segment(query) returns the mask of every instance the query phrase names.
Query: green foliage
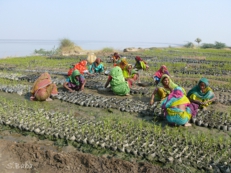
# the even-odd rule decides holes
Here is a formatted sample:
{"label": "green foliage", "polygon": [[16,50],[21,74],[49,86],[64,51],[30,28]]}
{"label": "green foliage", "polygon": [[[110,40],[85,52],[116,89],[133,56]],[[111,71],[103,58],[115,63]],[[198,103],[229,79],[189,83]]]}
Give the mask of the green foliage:
{"label": "green foliage", "polygon": [[194,44],[192,42],[188,42],[188,43],[184,45],[184,47],[189,48],[194,48]]}
{"label": "green foliage", "polygon": [[202,44],[201,48],[205,49],[210,48],[214,48],[214,44],[209,43],[206,43]]}
{"label": "green foliage", "polygon": [[34,52],[35,54],[45,56],[57,55],[59,52],[59,50],[54,48],[51,50],[45,50],[41,48],[39,50],[35,49]]}
{"label": "green foliage", "polygon": [[221,49],[226,47],[226,44],[225,43],[217,42],[216,40],[214,48],[215,47],[217,49]]}
{"label": "green foliage", "polygon": [[226,48],[226,44],[225,43],[217,42],[216,40],[215,44],[207,43],[205,43],[200,47],[204,49],[210,48],[221,49]]}
{"label": "green foliage", "polygon": [[60,47],[58,48],[62,48],[60,49],[67,47],[74,47],[75,46],[74,42],[73,42],[70,40],[65,38],[61,40],[60,43]]}
{"label": "green foliage", "polygon": [[198,44],[199,46],[199,44],[202,40],[200,38],[196,38],[195,42],[199,43]]}
{"label": "green foliage", "polygon": [[114,49],[113,48],[105,47],[107,48],[103,48],[101,51],[105,53],[109,53],[114,52]]}

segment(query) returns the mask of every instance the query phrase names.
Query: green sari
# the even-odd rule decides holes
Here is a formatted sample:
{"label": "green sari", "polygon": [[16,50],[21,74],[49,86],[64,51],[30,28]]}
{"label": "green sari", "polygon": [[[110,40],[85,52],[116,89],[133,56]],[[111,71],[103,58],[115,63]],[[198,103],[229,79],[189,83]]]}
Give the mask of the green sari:
{"label": "green sari", "polygon": [[[196,86],[195,86],[190,90],[189,91],[187,94],[187,96],[189,99],[201,102],[205,102],[211,99],[215,96],[213,91],[212,90],[209,86],[209,83],[207,79],[205,78],[201,78]],[[201,92],[199,84],[201,83],[202,82],[206,85],[205,92],[203,93]],[[208,102],[207,104],[202,106],[203,107],[207,106],[213,102]]]}
{"label": "green sari", "polygon": [[135,70],[133,68],[129,74],[128,67],[127,65],[122,71],[123,73],[124,78],[126,79],[133,78],[135,74],[139,73]]}
{"label": "green sari", "polygon": [[125,95],[130,93],[130,89],[127,82],[125,81],[121,68],[118,66],[115,67],[111,69],[113,70],[110,71],[110,75],[112,78],[112,80],[110,82],[111,87],[113,92],[117,95]]}

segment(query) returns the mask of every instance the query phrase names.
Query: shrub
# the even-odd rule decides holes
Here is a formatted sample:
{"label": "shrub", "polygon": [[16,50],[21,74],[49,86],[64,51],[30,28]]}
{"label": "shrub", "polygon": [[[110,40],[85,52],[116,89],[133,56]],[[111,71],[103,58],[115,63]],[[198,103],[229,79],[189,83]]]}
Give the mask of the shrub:
{"label": "shrub", "polygon": [[202,44],[201,48],[205,49],[210,48],[215,48],[214,44],[209,43],[206,43]]}
{"label": "shrub", "polygon": [[74,42],[70,41],[71,40],[65,38],[61,40],[60,43],[60,47],[61,49],[65,47],[74,47],[75,46]]}
{"label": "shrub", "polygon": [[216,41],[214,46],[217,50],[218,49],[226,48],[226,44],[224,43],[218,42]]}
{"label": "shrub", "polygon": [[112,48],[105,47],[107,48],[103,48],[100,52],[105,53],[109,53],[114,52],[114,49]]}
{"label": "shrub", "polygon": [[189,48],[194,48],[194,44],[192,42],[188,42],[188,43],[184,45],[184,47]]}

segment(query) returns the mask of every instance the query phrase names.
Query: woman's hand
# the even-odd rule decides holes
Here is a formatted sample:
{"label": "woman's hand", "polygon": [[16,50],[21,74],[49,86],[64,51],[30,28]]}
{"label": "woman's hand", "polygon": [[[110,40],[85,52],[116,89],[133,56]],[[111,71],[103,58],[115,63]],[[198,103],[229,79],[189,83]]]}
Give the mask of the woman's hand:
{"label": "woman's hand", "polygon": [[152,100],[154,99],[150,100],[150,105],[153,105],[154,104],[154,100]]}

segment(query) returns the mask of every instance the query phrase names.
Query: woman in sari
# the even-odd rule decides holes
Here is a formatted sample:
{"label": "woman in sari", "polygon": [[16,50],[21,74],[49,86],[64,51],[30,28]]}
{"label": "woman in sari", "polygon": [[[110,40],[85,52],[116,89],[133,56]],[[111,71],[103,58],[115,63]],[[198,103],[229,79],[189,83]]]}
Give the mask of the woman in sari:
{"label": "woman in sari", "polygon": [[184,91],[185,93],[184,89],[178,86],[162,101],[161,106],[163,110],[167,120],[170,123],[176,124],[178,125],[191,126],[191,124],[189,122],[192,116],[191,114],[190,103],[189,99],[185,96]]}
{"label": "woman in sari", "polygon": [[87,66],[87,61],[85,60],[81,61],[80,62],[76,64],[72,64],[69,69],[68,74],[68,76],[72,76],[70,75],[72,74],[74,70],[78,70],[81,74],[87,73],[88,75],[89,73]]}
{"label": "woman in sari", "polygon": [[187,94],[187,96],[194,106],[194,107],[199,108],[206,109],[207,106],[212,103],[215,99],[215,95],[211,88],[209,87],[209,83],[208,79],[204,78],[201,78],[196,86],[193,87]]}
{"label": "woman in sari", "polygon": [[131,87],[132,86],[134,82],[138,80],[139,82],[139,73],[135,70],[132,68],[132,64],[128,64],[128,66],[127,64],[123,70],[122,69],[123,75],[126,81],[128,81],[130,89]]}
{"label": "woman in sari", "polygon": [[136,64],[135,62],[134,68],[139,69],[140,71],[140,69],[144,70],[148,70],[149,66],[147,64],[143,59],[138,56],[136,56],[135,58]]}
{"label": "woman in sari", "polygon": [[104,67],[102,63],[101,64],[102,60],[100,58],[96,58],[96,60],[92,63],[93,64],[89,66],[89,71],[91,74],[94,73],[100,73],[104,72]]}
{"label": "woman in sari", "polygon": [[116,66],[121,62],[119,54],[116,52],[115,52],[113,56],[113,65]]}
{"label": "woman in sari", "polygon": [[50,76],[47,72],[42,74],[41,75],[34,83],[31,91],[31,95],[30,100],[46,101],[50,101],[53,100],[49,97],[57,95],[58,93],[56,85],[54,83],[53,84]]}
{"label": "woman in sari", "polygon": [[166,66],[164,65],[162,65],[158,71],[157,70],[153,76],[154,80],[154,81],[156,85],[158,84],[162,76],[162,75],[167,74],[169,77],[170,75]]}
{"label": "woman in sari", "polygon": [[150,104],[151,106],[154,102],[155,101],[160,101],[167,97],[172,91],[172,90],[178,86],[179,85],[175,84],[167,74],[164,74],[161,78],[159,83],[153,93],[151,97]]}
{"label": "woman in sari", "polygon": [[71,75],[71,76],[68,77],[66,81],[63,85],[65,88],[71,92],[77,91],[81,91],[84,90],[84,87],[86,83],[86,81],[83,75],[81,75],[81,74],[78,70],[74,70]]}
{"label": "woman in sari", "polygon": [[119,95],[129,95],[130,91],[130,89],[127,81],[124,80],[126,79],[124,79],[122,71],[120,67],[116,66],[111,69],[110,74],[107,81],[105,85],[105,87],[106,89],[110,82],[110,84],[111,88],[114,94]]}
{"label": "woman in sari", "polygon": [[125,68],[128,64],[126,57],[123,57],[120,62],[118,66],[123,70],[125,69]]}

